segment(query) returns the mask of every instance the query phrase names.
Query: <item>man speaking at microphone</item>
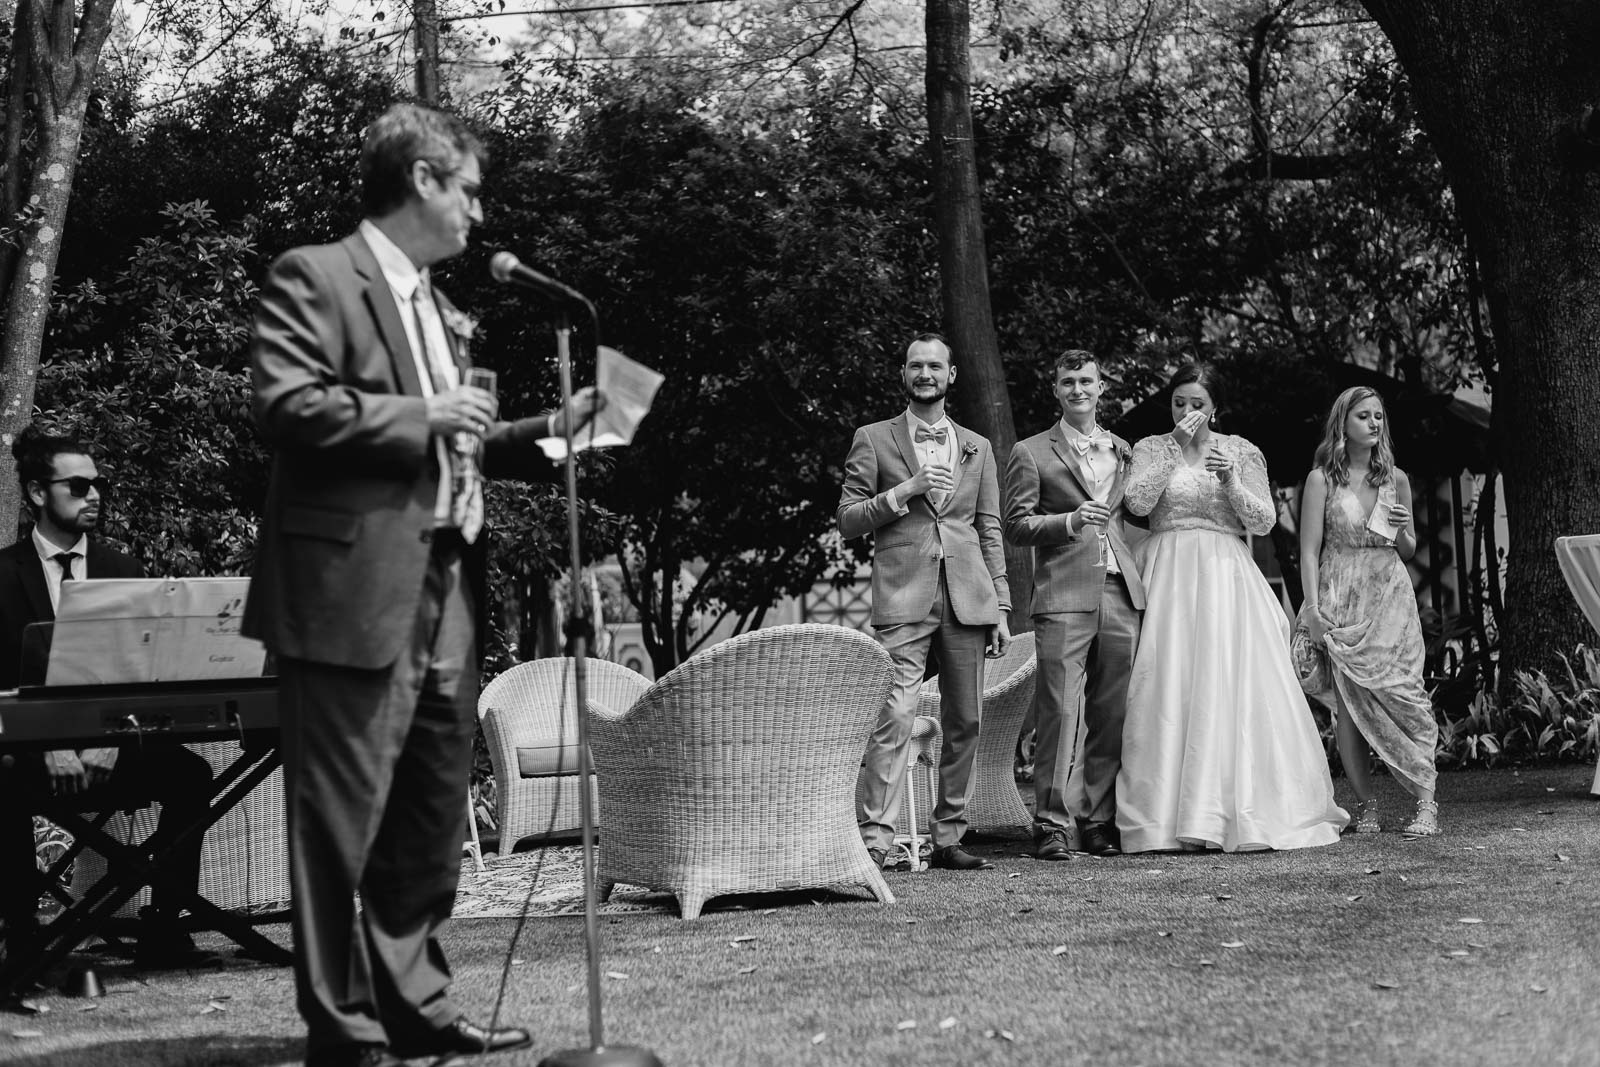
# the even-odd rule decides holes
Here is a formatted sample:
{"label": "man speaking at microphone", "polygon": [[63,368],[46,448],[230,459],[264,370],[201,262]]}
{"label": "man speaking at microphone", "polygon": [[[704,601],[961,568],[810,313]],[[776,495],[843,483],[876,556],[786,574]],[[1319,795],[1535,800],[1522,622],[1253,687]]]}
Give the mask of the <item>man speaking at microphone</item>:
{"label": "man speaking at microphone", "polygon": [[[572,413],[498,422],[494,395],[463,383],[469,364],[462,316],[430,283],[429,268],[460,253],[481,213],[479,195],[484,148],[456,116],[423,106],[399,103],[368,128],[360,160],[364,222],[340,243],[291,250],[275,262],[263,289],[251,350],[256,420],[275,455],[243,630],[277,654],[290,854],[298,1005],[308,1027],[306,1063],[312,1067],[394,1064],[400,1058],[500,1051],[530,1044],[528,1031],[473,1024],[449,995],[450,973],[436,934],[452,910],[458,878],[479,677],[478,634],[484,601],[483,476],[550,477],[537,438],[562,435]],[[599,403],[586,389],[572,407],[588,415]]]}

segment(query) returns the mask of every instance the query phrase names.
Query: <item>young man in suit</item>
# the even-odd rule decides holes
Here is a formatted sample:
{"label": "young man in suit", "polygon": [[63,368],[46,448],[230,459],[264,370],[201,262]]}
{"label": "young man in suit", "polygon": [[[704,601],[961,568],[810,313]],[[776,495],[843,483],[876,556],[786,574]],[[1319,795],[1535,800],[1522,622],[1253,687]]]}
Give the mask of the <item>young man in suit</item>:
{"label": "young man in suit", "polygon": [[[552,476],[535,440],[561,432],[569,413],[498,423],[494,395],[467,384],[469,324],[431,284],[429,268],[464,251],[472,224],[480,221],[481,144],[453,114],[399,103],[368,127],[361,157],[364,219],[357,232],[334,244],[293,249],[274,263],[262,292],[252,347],[255,417],[275,455],[244,627],[277,655],[291,872],[298,1003],[308,1028],[306,1063],[315,1067],[392,1064],[400,1057],[494,1052],[529,1045],[527,1030],[474,1025],[450,997],[450,972],[436,934],[452,910],[458,878],[479,680],[479,624],[484,603],[481,475]],[[587,415],[597,403],[587,390],[573,404]]]}
{"label": "young man in suit", "polygon": [[1145,591],[1125,533],[1123,497],[1130,451],[1125,441],[1097,426],[1097,411],[1104,385],[1093,353],[1070,349],[1058,357],[1053,367],[1053,391],[1063,416],[1046,431],[1016,443],[1006,470],[1006,539],[1035,549],[1035,570],[1031,614],[1036,636],[1038,670],[1034,701],[1037,736],[1034,771],[1036,801],[1033,834],[1037,859],[1069,860],[1076,849],[1103,856],[1120,853],[1115,826],[1115,792],[1129,676],[1139,634]]}
{"label": "young man in suit", "polygon": [[[90,536],[98,526],[104,483],[88,446],[73,436],[47,434],[30,425],[14,441],[13,451],[26,505],[34,521],[30,533],[0,551],[0,689],[16,688],[20,682],[42,683],[46,662],[45,645],[23,639],[30,624],[53,622],[64,582],[81,580],[142,577],[138,561]],[[8,946],[37,936],[36,906],[43,888],[40,880],[24,875],[36,866],[31,801],[43,793],[83,797],[83,810],[109,810],[156,801],[163,805],[162,820],[188,821],[208,808],[212,770],[204,758],[180,745],[151,742],[135,748],[68,749],[8,756],[0,767],[0,872],[0,916],[6,921]],[[197,962],[193,941],[176,923],[180,910],[169,887],[158,883],[152,890],[152,905],[143,910],[134,963],[143,967],[181,966]],[[177,881],[192,892],[198,884],[202,841],[197,837],[175,859]]]}
{"label": "young man in suit", "polygon": [[932,866],[956,870],[988,870],[993,864],[961,848],[980,722],[985,656],[1002,656],[1010,637],[1004,615],[1010,605],[1000,530],[999,485],[989,440],[955,424],[945,413],[945,397],[957,374],[948,347],[937,334],[922,334],[908,346],[902,373],[909,408],[891,419],[857,429],[847,460],[836,524],[846,540],[873,532],[872,624],[895,666],[895,681],[865,755],[861,772],[860,830],[870,854],[881,867],[890,851],[906,775],[915,708],[930,648],[938,651],[943,739],[937,799],[932,815]]}

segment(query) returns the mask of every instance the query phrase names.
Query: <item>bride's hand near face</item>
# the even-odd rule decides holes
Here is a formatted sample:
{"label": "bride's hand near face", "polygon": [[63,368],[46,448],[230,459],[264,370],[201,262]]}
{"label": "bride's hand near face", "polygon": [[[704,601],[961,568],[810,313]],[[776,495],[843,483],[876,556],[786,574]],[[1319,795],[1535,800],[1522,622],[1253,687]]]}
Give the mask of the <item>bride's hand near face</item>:
{"label": "bride's hand near face", "polygon": [[1181,447],[1187,447],[1198,431],[1208,420],[1205,412],[1194,410],[1185,415],[1175,426],[1172,432],[1173,437]]}

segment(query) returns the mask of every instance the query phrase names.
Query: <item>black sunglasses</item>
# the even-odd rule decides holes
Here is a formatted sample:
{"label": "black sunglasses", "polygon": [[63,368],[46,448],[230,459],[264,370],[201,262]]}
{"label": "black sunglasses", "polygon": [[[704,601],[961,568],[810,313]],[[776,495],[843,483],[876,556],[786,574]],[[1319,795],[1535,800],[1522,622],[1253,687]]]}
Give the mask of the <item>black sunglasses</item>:
{"label": "black sunglasses", "polygon": [[67,484],[69,495],[75,498],[86,498],[91,489],[98,490],[103,496],[109,492],[109,481],[103,476],[92,478],[77,476],[53,479],[48,484]]}

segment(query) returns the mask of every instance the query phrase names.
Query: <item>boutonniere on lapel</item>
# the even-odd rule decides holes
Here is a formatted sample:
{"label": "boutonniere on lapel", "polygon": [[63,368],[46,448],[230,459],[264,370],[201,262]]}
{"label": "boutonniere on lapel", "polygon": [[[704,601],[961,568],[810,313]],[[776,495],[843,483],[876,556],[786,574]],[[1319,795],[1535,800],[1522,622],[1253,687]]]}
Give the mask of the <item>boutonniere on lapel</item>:
{"label": "boutonniere on lapel", "polygon": [[971,441],[967,441],[963,443],[960,463],[964,464],[969,458],[977,454],[979,450],[977,444]]}
{"label": "boutonniere on lapel", "polygon": [[456,337],[460,350],[465,351],[474,337],[478,327],[478,320],[454,308],[440,305],[438,309],[444,326]]}

